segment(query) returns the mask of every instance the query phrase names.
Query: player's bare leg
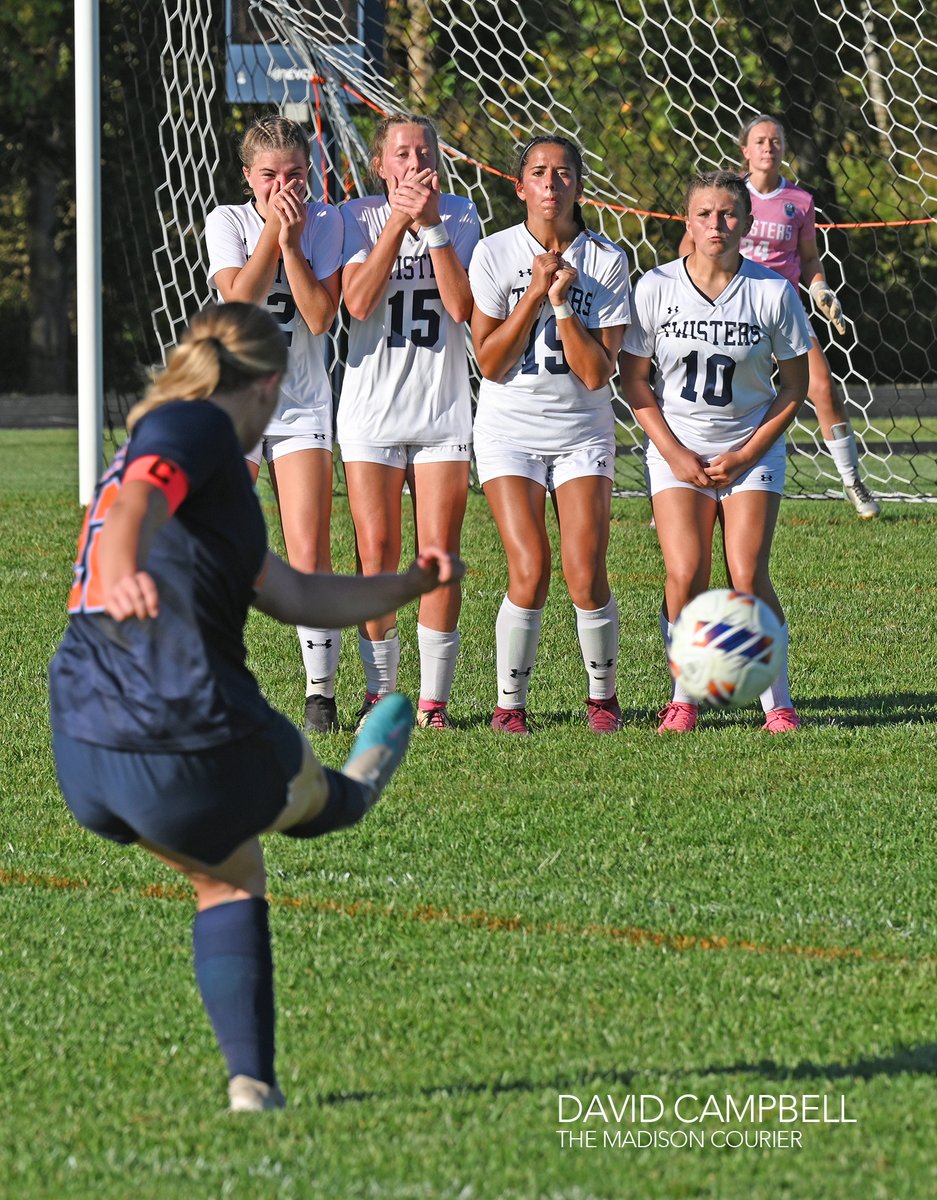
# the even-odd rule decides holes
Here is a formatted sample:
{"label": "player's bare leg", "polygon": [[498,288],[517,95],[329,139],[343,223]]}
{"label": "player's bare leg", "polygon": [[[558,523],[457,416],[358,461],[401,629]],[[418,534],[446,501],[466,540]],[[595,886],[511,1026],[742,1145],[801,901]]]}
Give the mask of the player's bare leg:
{"label": "player's bare leg", "polygon": [[666,572],[664,607],[667,618],[672,624],[688,601],[708,588],[711,576],[712,538],[716,520],[716,503],[714,499],[692,488],[667,488],[653,496],[657,530]]}
{"label": "player's bare leg", "polygon": [[799,727],[800,722],[791,700],[788,667],[788,628],[783,610],[769,575],[769,559],[781,501],[780,494],[758,491],[745,491],[726,498],[721,505],[720,519],[722,524],[727,574],[732,587],[757,596],[769,605],[782,623],[783,663],[778,678],[760,697],[766,715],[765,730],[771,733],[787,732]]}
{"label": "player's bare leg", "polygon": [[777,493],[753,490],[737,492],[722,501],[720,507],[720,522],[722,526],[726,569],[730,587],[757,596],[768,604],[783,623],[785,618],[769,575],[769,560],[780,507],[781,496]]}
{"label": "player's bare leg", "polygon": [[[306,449],[283,455],[269,464],[270,475],[279,506],[280,518],[288,560],[297,569],[310,572],[328,572],[332,570],[330,528],[332,497],[332,453],[323,449]],[[309,732],[332,732],[338,729],[334,684],[338,668],[341,640],[340,630],[297,626],[297,632],[300,642],[306,678],[305,727]]]}
{"label": "player's bare leg", "polygon": [[[421,678],[417,721],[421,728],[442,729],[452,727],[447,710],[451,691],[459,645],[458,620],[461,604],[461,587],[457,585],[425,594],[420,600],[417,630],[420,654]],[[456,556],[460,553],[461,532],[467,503],[470,466],[468,462],[448,461],[415,464],[408,473],[414,508],[417,555],[424,546],[440,546]]]}
{"label": "player's bare leg", "polygon": [[576,615],[577,632],[587,678],[588,692],[586,706],[590,729],[597,733],[613,733],[621,729],[621,713],[616,692],[618,649],[618,607],[609,585],[606,562],[610,524],[612,481],[602,476],[589,476],[570,480],[557,488],[553,497],[561,534],[561,557],[564,575]]}
{"label": "player's bare leg", "polygon": [[[401,503],[406,474],[405,468],[368,462],[347,462],[345,468],[350,509],[355,529],[358,568],[361,574],[368,575],[398,571],[401,552]],[[359,626],[359,648],[366,675],[366,696],[359,714],[359,732],[376,699],[396,689],[400,652],[394,611]]]}
{"label": "player's bare leg", "polygon": [[[716,519],[716,499],[690,488],[667,488],[655,494],[653,501],[657,534],[660,544],[666,572],[664,601],[660,616],[661,633],[666,653],[669,649],[673,625],[686,602],[710,587],[712,542]],[[697,724],[698,705],[675,679],[670,701],[657,713],[661,721],[657,732],[662,734],[691,732]]]}
{"label": "player's bare leg", "polygon": [[496,621],[498,696],[492,727],[500,732],[527,734],[526,713],[527,695],[539,641],[541,617],[549,586],[551,563],[551,550],[546,528],[546,488],[538,482],[519,476],[501,476],[486,482],[484,491],[506,552],[509,584]]}

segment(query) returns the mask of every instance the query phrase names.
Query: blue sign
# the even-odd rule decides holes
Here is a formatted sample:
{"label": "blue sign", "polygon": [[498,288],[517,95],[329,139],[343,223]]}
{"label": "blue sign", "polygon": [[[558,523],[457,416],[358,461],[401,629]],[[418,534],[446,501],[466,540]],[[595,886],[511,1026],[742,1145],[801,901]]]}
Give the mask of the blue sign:
{"label": "blue sign", "polygon": [[[309,103],[313,93],[312,70],[293,49],[283,44],[259,5],[249,0],[226,0],[226,34],[227,40],[226,97],[230,103]],[[378,62],[382,59],[383,0],[322,0],[323,7],[337,33],[329,42],[330,58],[334,61],[336,56],[347,61],[349,73],[356,73],[366,55]],[[310,32],[309,42],[316,44]]]}

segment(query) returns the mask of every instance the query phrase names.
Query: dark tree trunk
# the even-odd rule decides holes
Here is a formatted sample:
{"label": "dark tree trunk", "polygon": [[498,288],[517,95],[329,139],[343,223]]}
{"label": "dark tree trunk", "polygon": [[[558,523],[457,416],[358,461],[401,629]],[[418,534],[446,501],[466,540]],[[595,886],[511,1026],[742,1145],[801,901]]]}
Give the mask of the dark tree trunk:
{"label": "dark tree trunk", "polygon": [[59,231],[59,208],[58,199],[60,172],[52,162],[38,159],[30,186],[27,237],[30,280],[29,296],[30,320],[28,388],[31,393],[59,393],[67,390],[69,334],[66,272],[63,258],[56,244]]}

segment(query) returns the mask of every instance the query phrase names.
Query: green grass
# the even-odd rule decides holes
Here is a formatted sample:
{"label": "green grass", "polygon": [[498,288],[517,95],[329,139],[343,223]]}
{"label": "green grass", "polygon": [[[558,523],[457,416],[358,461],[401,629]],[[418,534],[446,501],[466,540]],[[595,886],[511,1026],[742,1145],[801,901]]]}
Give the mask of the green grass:
{"label": "green grass", "polygon": [[[223,1068],[195,990],[188,954],[192,905],[184,884],[144,855],[97,840],[74,825],[58,795],[48,747],[44,668],[64,625],[63,603],[80,515],[74,499],[74,434],[0,432],[3,653],[0,980],[3,1123],[0,1127],[0,1196],[124,1200],[128,1197],[536,1198],[705,1197],[720,1200],[923,1197],[935,1193],[937,878],[933,855],[937,689],[937,515],[932,506],[889,504],[879,522],[860,524],[845,504],[792,501],[783,506],[773,573],[791,620],[793,686],[806,726],[796,737],[766,738],[755,710],[707,717],[696,736],[658,739],[654,715],[666,695],[656,616],[663,575],[645,501],[615,501],[610,566],[622,613],[620,687],[628,727],[615,739],[590,737],[583,720],[581,665],[560,574],[554,579],[530,702],[538,733],[520,742],[486,729],[494,694],[493,623],[505,582],[504,560],[482,499],[471,498],[464,550],[468,563],[453,735],[420,734],[383,802],[359,828],[313,844],[267,839],[279,1007],[279,1073],[291,1107],[258,1120],[225,1115]],[[662,1097],[669,1113],[654,1129],[681,1129],[671,1110],[678,1096],[826,1095],[856,1123],[802,1124],[799,1149],[616,1149],[599,1146],[560,1149],[557,1097],[644,1094]],[[299,720],[303,685],[292,631],[255,616],[248,627],[252,663],[273,701]],[[349,726],[363,686],[353,635],[346,633],[339,687],[341,717]],[[413,610],[401,614],[402,689],[416,691]],[[354,556],[347,507],[336,499],[336,560],[347,570]],[[341,763],[350,732],[318,741],[325,763]],[[716,1120],[686,1129],[742,1128]]]}

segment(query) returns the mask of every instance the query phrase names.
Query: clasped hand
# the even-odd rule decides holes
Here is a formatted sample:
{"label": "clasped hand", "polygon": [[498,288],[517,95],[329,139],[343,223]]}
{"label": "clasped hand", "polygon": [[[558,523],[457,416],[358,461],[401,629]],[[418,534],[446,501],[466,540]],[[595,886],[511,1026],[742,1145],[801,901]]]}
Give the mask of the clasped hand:
{"label": "clasped hand", "polygon": [[387,179],[388,199],[393,211],[406,216],[408,225],[417,225],[425,228],[439,224],[440,220],[439,209],[440,192],[438,174],[434,170],[427,168],[403,180]]}

